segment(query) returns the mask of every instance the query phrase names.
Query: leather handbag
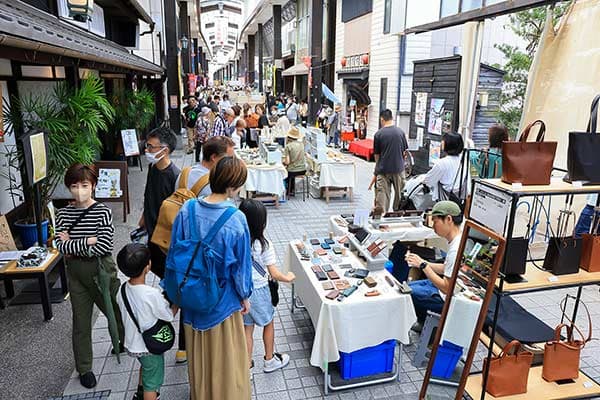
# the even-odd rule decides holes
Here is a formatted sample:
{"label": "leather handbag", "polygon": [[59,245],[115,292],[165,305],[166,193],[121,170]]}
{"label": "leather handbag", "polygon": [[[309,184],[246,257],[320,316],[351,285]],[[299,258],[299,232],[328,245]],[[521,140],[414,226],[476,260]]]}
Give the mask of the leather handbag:
{"label": "leather handbag", "polygon": [[[490,362],[486,357],[483,363],[483,369],[484,373],[489,367],[487,386],[484,390],[495,397],[499,397],[526,393],[529,372],[533,358],[533,353],[522,349],[519,341],[513,340],[506,345],[498,356],[492,358]],[[508,354],[514,348],[514,354]]]}
{"label": "leather handbag", "polygon": [[[592,330],[592,323],[590,314],[585,303],[580,301],[585,308],[588,316],[589,332],[587,340],[575,324],[568,325],[562,323],[556,327],[554,339],[545,344],[542,373],[542,377],[547,381],[553,382],[563,380],[577,379],[579,375],[580,355],[582,350],[587,342],[591,340]],[[567,329],[567,338],[561,341],[561,331],[565,326]],[[567,296],[561,304],[564,316]],[[576,330],[581,337],[581,340],[576,340],[573,335]]]}
{"label": "leather handbag", "polygon": [[600,219],[597,212],[594,212],[594,216],[592,220],[590,233],[582,234],[581,252],[580,267],[589,272],[600,272],[600,236],[597,235],[598,230],[598,226],[600,223]]}
{"label": "leather handbag", "polygon": [[[520,183],[524,185],[545,185],[549,184],[557,146],[557,142],[545,142],[544,139],[546,128],[544,122],[540,120],[536,120],[528,125],[521,134],[519,140],[515,142],[509,141],[503,142],[502,153],[502,181],[508,183]],[[540,126],[538,135],[535,142],[526,142],[532,127],[539,123]]]}
{"label": "leather handbag", "polygon": [[582,181],[588,184],[600,184],[600,159],[598,155],[600,152],[600,135],[597,134],[597,120],[598,108],[600,101],[600,95],[598,95],[592,100],[590,116],[586,132],[569,132],[569,138],[567,156],[567,175],[564,179],[569,182],[576,181]]}
{"label": "leather handbag", "polygon": [[582,249],[581,239],[575,237],[572,233],[568,237],[567,232],[568,222],[570,218],[575,216],[571,210],[572,200],[571,198],[571,205],[567,205],[566,209],[560,211],[560,215],[558,221],[558,235],[550,238],[543,265],[543,269],[551,271],[555,275],[563,275],[579,272],[579,268]]}

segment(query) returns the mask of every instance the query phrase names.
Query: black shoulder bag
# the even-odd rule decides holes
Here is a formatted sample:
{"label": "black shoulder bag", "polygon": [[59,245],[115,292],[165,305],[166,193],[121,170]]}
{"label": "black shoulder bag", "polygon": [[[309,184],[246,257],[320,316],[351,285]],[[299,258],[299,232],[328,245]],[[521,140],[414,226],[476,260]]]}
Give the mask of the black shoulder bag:
{"label": "black shoulder bag", "polygon": [[[279,287],[279,283],[271,277],[269,276],[268,280],[268,284],[271,295],[272,304],[275,308],[279,302],[279,296],[278,291]],[[252,262],[253,266],[260,275],[264,277],[267,275],[267,271],[252,257]]]}
{"label": "black shoulder bag", "polygon": [[121,292],[125,306],[129,315],[133,321],[141,335],[148,350],[151,354],[159,355],[164,353],[172,348],[175,340],[175,332],[171,323],[160,319],[150,328],[142,332],[137,320],[134,315],[133,311],[127,297],[126,290],[126,283],[123,283],[121,287]]}

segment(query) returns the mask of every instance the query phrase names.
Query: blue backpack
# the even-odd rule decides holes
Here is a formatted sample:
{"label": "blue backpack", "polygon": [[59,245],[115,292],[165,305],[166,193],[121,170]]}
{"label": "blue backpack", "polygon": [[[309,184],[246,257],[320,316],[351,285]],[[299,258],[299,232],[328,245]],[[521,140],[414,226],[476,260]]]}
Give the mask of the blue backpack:
{"label": "blue backpack", "polygon": [[194,199],[187,202],[184,206],[193,208],[189,211],[190,219],[190,238],[185,240],[172,241],[168,254],[164,278],[161,285],[165,290],[169,299],[183,309],[203,313],[209,312],[217,305],[222,295],[222,289],[217,276],[217,269],[223,265],[223,257],[219,250],[215,249],[210,245],[216,234],[236,211],[235,207],[228,207],[217,220],[205,237],[201,238],[196,237],[198,231],[196,225],[195,212],[198,206],[198,201]]}

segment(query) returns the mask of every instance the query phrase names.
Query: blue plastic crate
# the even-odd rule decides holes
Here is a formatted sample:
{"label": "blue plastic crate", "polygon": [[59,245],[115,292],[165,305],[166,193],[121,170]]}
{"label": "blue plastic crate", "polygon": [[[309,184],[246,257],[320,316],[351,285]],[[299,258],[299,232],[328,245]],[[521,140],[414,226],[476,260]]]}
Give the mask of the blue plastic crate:
{"label": "blue plastic crate", "polygon": [[338,365],[342,379],[353,379],[378,374],[391,372],[393,369],[394,351],[396,344],[396,340],[388,340],[378,345],[361,349],[350,353],[340,352],[340,357]]}
{"label": "blue plastic crate", "polygon": [[442,345],[439,346],[437,351],[436,356],[432,370],[432,377],[447,379],[452,376],[458,362],[463,352],[463,347],[454,344],[448,341],[443,341]]}

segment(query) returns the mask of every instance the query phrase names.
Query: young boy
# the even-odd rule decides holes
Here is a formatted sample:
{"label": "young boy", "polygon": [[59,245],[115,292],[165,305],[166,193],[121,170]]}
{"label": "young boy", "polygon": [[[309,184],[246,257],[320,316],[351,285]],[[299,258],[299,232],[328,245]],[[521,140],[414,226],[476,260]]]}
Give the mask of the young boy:
{"label": "young boy", "polygon": [[[177,311],[177,306],[170,307],[167,301],[158,289],[145,284],[145,278],[151,267],[150,251],[144,244],[132,243],[123,247],[117,256],[117,263],[119,268],[129,279],[125,286],[127,297],[134,315],[139,323],[142,332],[156,324],[157,320],[172,321]],[[137,358],[141,365],[140,372],[140,381],[134,400],[160,400],[159,390],[164,381],[164,354],[158,355],[149,353],[141,334],[138,330],[127,310],[120,289],[117,300],[122,316],[125,329],[125,348],[130,355]]]}

